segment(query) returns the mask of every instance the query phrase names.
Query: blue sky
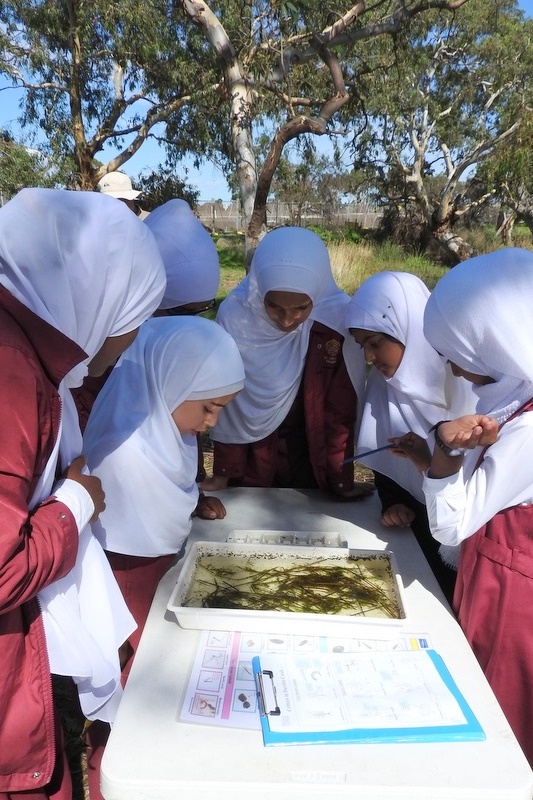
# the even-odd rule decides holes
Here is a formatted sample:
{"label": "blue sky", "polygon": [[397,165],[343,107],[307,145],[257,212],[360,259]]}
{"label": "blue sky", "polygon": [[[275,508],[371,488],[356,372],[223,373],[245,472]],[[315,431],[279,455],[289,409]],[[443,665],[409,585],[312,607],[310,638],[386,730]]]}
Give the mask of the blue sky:
{"label": "blue sky", "polygon": [[[200,192],[200,202],[219,199],[229,203],[231,198],[225,179],[219,170],[214,165],[207,163],[197,170],[190,164],[188,179]],[[149,170],[163,160],[156,144],[148,141],[128,163],[127,171],[132,175],[138,174],[146,169]],[[519,0],[518,5],[528,17],[533,17],[533,0]]]}
{"label": "blue sky", "polygon": [[[226,182],[221,172],[215,165],[206,162],[198,169],[194,168],[191,162],[186,161],[182,164],[188,168],[187,181],[200,192],[200,202],[220,199],[225,202],[230,202],[230,193]],[[124,171],[133,176],[156,168],[159,163],[164,161],[164,154],[156,142],[148,140],[132,158],[124,166]],[[20,94],[14,90],[4,89],[0,94],[0,128],[5,127],[16,133],[18,127],[16,121],[19,114],[18,101]],[[533,0],[519,0],[518,4],[524,11],[527,16],[533,17]],[[178,167],[178,173],[182,169]]]}

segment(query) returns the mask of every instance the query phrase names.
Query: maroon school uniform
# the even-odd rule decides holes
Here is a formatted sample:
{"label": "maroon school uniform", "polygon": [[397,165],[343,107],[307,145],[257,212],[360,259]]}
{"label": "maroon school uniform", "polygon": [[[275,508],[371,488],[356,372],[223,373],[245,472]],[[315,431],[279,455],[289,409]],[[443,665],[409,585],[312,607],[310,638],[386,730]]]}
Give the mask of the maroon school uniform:
{"label": "maroon school uniform", "polygon": [[352,455],[354,450],[354,429],[357,406],[357,397],[346,368],[342,352],[343,335],[316,321],[311,327],[305,365],[299,392],[287,417],[278,429],[260,441],[247,444],[229,444],[214,441],[214,474],[228,477],[231,485],[263,487],[282,486],[297,488],[318,488],[338,494],[347,492],[353,487],[354,479],[353,464],[342,465],[342,461]]}
{"label": "maroon school uniform", "polygon": [[[533,641],[530,633],[533,629],[533,505],[520,505],[500,511],[482,528],[462,543],[461,554],[453,606],[463,630],[529,762],[533,767],[533,738],[531,732],[531,721],[533,717]],[[521,410],[533,411],[533,401]]]}
{"label": "maroon school uniform", "polygon": [[2,523],[0,548],[0,798],[16,796],[19,791],[32,798],[43,797],[70,798],[70,777],[63,758],[60,733],[53,707],[51,678],[41,614],[36,596],[41,589],[68,573],[74,566],[78,544],[78,529],[71,510],[53,498],[41,504],[29,515],[28,505],[58,436],[61,408],[58,387],[62,377],[87,356],[78,346],[23,305],[6,290],[0,286],[0,406],[3,423],[0,427],[0,511]]}

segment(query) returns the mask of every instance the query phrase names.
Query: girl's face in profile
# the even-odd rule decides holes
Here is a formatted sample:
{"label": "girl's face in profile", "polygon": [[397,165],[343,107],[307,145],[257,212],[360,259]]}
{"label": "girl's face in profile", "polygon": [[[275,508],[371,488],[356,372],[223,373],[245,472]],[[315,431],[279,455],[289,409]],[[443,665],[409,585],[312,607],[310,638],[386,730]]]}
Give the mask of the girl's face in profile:
{"label": "girl's face in profile", "polygon": [[489,376],[484,376],[464,370],[453,362],[449,361],[452,373],[456,377],[462,377],[475,385],[487,385],[495,382],[494,379]]}
{"label": "girl's face in profile", "polygon": [[308,295],[299,293],[284,291],[270,291],[265,294],[264,303],[265,311],[272,322],[282,331],[288,333],[297,329],[310,315],[314,304]]}
{"label": "girl's face in profile", "polygon": [[178,429],[182,435],[191,435],[195,436],[215,426],[221,409],[223,408],[236,397],[237,392],[228,395],[207,400],[190,400],[182,402],[172,413],[172,417]]}
{"label": "girl's face in profile", "polygon": [[351,328],[350,332],[357,343],[364,351],[364,355],[365,361],[373,366],[387,378],[393,377],[401,363],[405,349],[405,346],[395,339],[383,333],[361,329]]}
{"label": "girl's face in profile", "polygon": [[103,345],[88,364],[88,373],[89,377],[100,377],[109,367],[114,365],[122,353],[132,344],[136,337],[139,329],[137,328],[127,333],[112,337],[107,337],[104,341]]}

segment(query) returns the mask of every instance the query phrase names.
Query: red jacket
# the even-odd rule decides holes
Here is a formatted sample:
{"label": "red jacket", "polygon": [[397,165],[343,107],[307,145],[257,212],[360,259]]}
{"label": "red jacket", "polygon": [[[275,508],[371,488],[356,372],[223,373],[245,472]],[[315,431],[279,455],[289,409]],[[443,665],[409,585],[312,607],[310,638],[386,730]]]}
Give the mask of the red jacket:
{"label": "red jacket", "polygon": [[[357,397],[346,368],[342,353],[343,338],[341,334],[315,321],[311,329],[300,393],[305,421],[308,455],[316,485],[324,491],[341,494],[353,488],[354,476],[353,464],[342,465],[343,460],[354,454],[354,428],[357,406]],[[228,477],[234,483],[265,487],[271,486],[278,456],[279,437],[276,431],[264,439],[250,444],[232,444],[214,443],[214,474]]]}
{"label": "red jacket", "polygon": [[49,783],[56,757],[51,681],[43,627],[36,595],[44,587],[63,576],[74,566],[78,543],[77,525],[69,509],[51,497],[29,514],[28,505],[58,435],[61,407],[57,388],[63,376],[87,356],[77,345],[38,317],[0,286],[0,479],[0,792],[35,790]]}
{"label": "red jacket", "polygon": [[[499,511],[474,534],[462,541],[453,608],[465,635],[529,763],[533,768],[533,742],[531,734],[531,720],[533,713],[533,643],[531,633],[533,626],[533,605],[531,601],[533,590],[533,506],[524,504],[505,508]],[[533,413],[533,399],[517,410],[506,422],[522,413]],[[478,461],[479,465],[487,449],[485,447]]]}

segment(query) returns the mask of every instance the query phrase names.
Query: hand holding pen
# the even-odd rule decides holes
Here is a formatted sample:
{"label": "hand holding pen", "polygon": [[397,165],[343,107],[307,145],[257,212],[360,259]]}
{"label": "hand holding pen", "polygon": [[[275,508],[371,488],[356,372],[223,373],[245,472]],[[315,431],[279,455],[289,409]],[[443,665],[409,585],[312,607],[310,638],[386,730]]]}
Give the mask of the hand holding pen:
{"label": "hand holding pen", "polygon": [[346,459],[341,463],[345,464],[350,463],[356,461],[358,461],[363,458],[367,456],[372,455],[385,450],[394,448],[396,444],[390,443],[386,445],[354,456]]}
{"label": "hand holding pen", "polygon": [[409,432],[404,435],[399,437],[394,437],[387,445],[356,455],[345,460],[343,463],[348,463],[362,459],[370,455],[387,450],[392,450],[395,456],[411,459],[417,469],[421,472],[428,469],[431,458],[431,454],[429,448],[425,439],[413,432]]}

